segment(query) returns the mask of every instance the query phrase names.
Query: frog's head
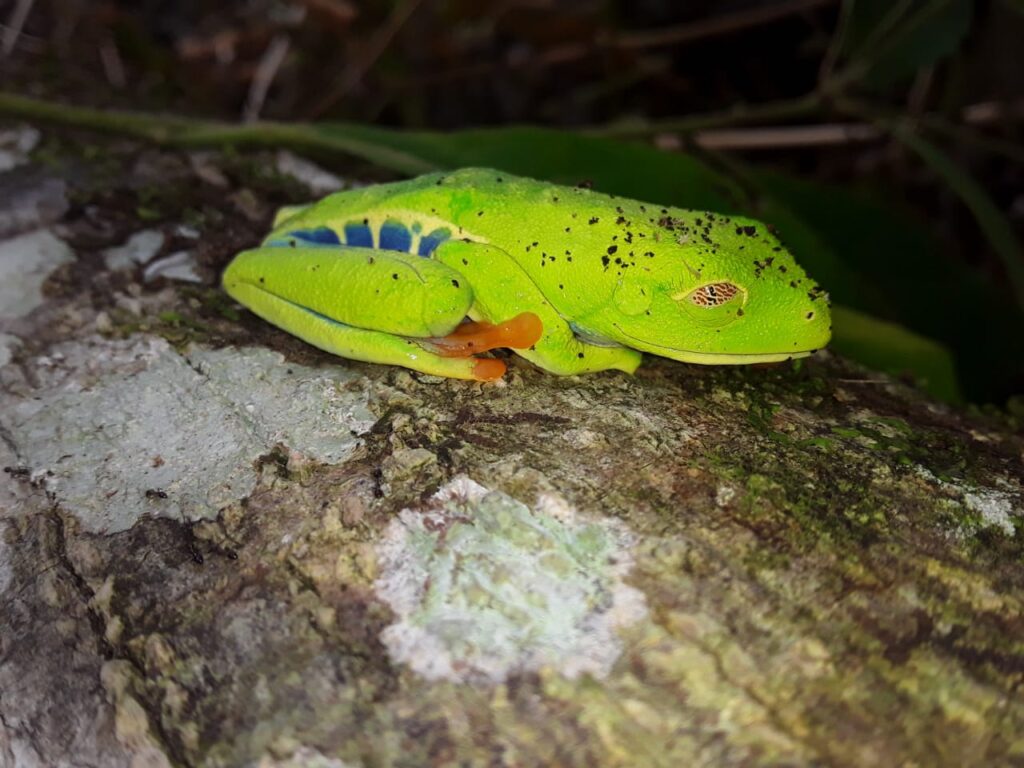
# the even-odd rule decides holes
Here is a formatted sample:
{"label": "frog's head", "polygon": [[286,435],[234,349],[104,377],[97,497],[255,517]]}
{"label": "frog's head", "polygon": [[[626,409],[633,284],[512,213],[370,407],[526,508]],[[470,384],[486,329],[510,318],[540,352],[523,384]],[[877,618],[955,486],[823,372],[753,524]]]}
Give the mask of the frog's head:
{"label": "frog's head", "polygon": [[601,333],[629,347],[686,362],[720,364],[775,362],[808,355],[827,344],[832,333],[827,293],[810,278],[766,226],[752,220],[703,215],[684,225],[680,219],[671,231],[661,231],[655,247],[622,271],[612,300],[594,320]]}

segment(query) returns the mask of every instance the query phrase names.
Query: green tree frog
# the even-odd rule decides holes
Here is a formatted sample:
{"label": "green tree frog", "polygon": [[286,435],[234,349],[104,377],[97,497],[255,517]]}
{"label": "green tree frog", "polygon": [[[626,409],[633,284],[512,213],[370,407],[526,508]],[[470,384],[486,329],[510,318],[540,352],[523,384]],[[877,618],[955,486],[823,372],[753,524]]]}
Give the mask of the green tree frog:
{"label": "green tree frog", "polygon": [[714,364],[768,363],[806,356],[829,342],[830,318],[827,296],[763,224],[746,218],[667,207],[514,176],[494,170],[471,168],[333,194],[311,205],[282,209],[261,247],[238,254],[223,273],[223,286],[232,297],[266,320],[321,349],[351,359],[404,366],[424,373],[489,382],[505,374],[505,362],[483,354],[493,348],[508,347],[546,371],[564,375],[614,369],[633,373],[645,352],[689,363]]}

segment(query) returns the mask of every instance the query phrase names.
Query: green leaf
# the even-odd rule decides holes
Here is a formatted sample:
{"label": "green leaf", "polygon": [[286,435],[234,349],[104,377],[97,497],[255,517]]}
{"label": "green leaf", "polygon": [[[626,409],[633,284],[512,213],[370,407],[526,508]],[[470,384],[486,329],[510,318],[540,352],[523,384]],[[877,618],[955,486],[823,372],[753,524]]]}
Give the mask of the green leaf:
{"label": "green leaf", "polygon": [[970,28],[973,10],[973,0],[852,0],[853,4],[843,48],[848,64],[846,70],[838,76],[842,80],[856,80],[868,87],[878,89],[906,80],[919,69],[930,66],[957,50]]}
{"label": "green leaf", "polygon": [[[343,144],[346,152],[358,155],[395,171],[420,173],[424,165],[436,170],[476,165],[493,167],[507,172],[572,185],[588,180],[601,191],[663,204],[736,213],[741,193],[730,179],[712,170],[695,158],[679,153],[665,153],[643,144],[623,142],[540,127],[518,127],[472,130],[449,133],[398,131],[365,126],[329,123],[294,126],[295,130],[315,133],[319,139]],[[420,170],[411,171],[408,165],[410,158],[420,164]],[[382,150],[392,153],[393,158],[381,157]]]}
{"label": "green leaf", "polygon": [[950,402],[960,402],[960,395],[952,355],[943,345],[895,324],[883,321],[847,307],[833,306],[833,332],[832,349],[869,367],[900,377],[911,376],[919,386],[937,398]]}
{"label": "green leaf", "polygon": [[1024,374],[1024,333],[1016,332],[1024,326],[1024,315],[981,275],[949,257],[937,235],[899,201],[876,189],[858,190],[806,181],[770,171],[748,171],[745,178],[763,196],[756,215],[774,225],[802,265],[828,290],[833,301],[900,325],[943,343],[955,353],[963,385],[973,400],[1003,399]]}

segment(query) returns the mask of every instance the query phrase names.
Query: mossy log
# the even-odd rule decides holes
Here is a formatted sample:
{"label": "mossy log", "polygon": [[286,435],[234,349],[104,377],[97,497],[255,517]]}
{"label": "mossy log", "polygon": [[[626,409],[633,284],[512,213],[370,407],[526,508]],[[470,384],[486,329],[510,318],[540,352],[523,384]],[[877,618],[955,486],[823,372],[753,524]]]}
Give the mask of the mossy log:
{"label": "mossy log", "polygon": [[[236,200],[233,237],[203,234],[193,246],[203,286],[140,282],[140,269],[112,271],[80,219],[62,219],[74,259],[57,259],[36,307],[0,328],[18,339],[0,379],[0,765],[636,766],[738,765],[1024,765],[1024,565],[1023,438],[1011,419],[967,413],[933,402],[908,386],[823,353],[808,361],[760,369],[698,367],[649,358],[634,377],[619,372],[558,379],[517,360],[499,385],[451,381],[323,356],[230,306],[213,285],[217,267],[259,227],[235,224],[270,214],[259,188]],[[117,196],[99,196],[93,216],[143,226],[116,209]],[[159,155],[160,180],[172,186],[181,157]]]}

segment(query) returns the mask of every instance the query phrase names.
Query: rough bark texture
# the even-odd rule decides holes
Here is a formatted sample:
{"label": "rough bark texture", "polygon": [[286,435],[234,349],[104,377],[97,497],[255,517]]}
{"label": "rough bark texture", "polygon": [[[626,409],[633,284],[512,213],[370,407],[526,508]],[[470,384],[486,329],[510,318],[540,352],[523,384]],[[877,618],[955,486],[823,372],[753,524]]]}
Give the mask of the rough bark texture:
{"label": "rough bark texture", "polygon": [[[137,229],[144,193],[108,185],[32,226],[55,226],[75,257],[48,276],[43,303],[2,320],[13,360],[0,369],[0,643],[0,765],[843,765],[1024,765],[1024,524],[1021,481],[1024,441],[1008,422],[964,414],[824,353],[803,364],[759,369],[705,368],[649,359],[637,374],[555,378],[514,360],[504,384],[478,386],[329,358],[231,308],[212,285],[216,266],[258,235],[279,187],[223,160],[135,154],[134,175],[160,180],[162,256],[182,248],[196,256],[202,285],[180,287],[105,252]],[[195,208],[199,238],[175,228]]]}

